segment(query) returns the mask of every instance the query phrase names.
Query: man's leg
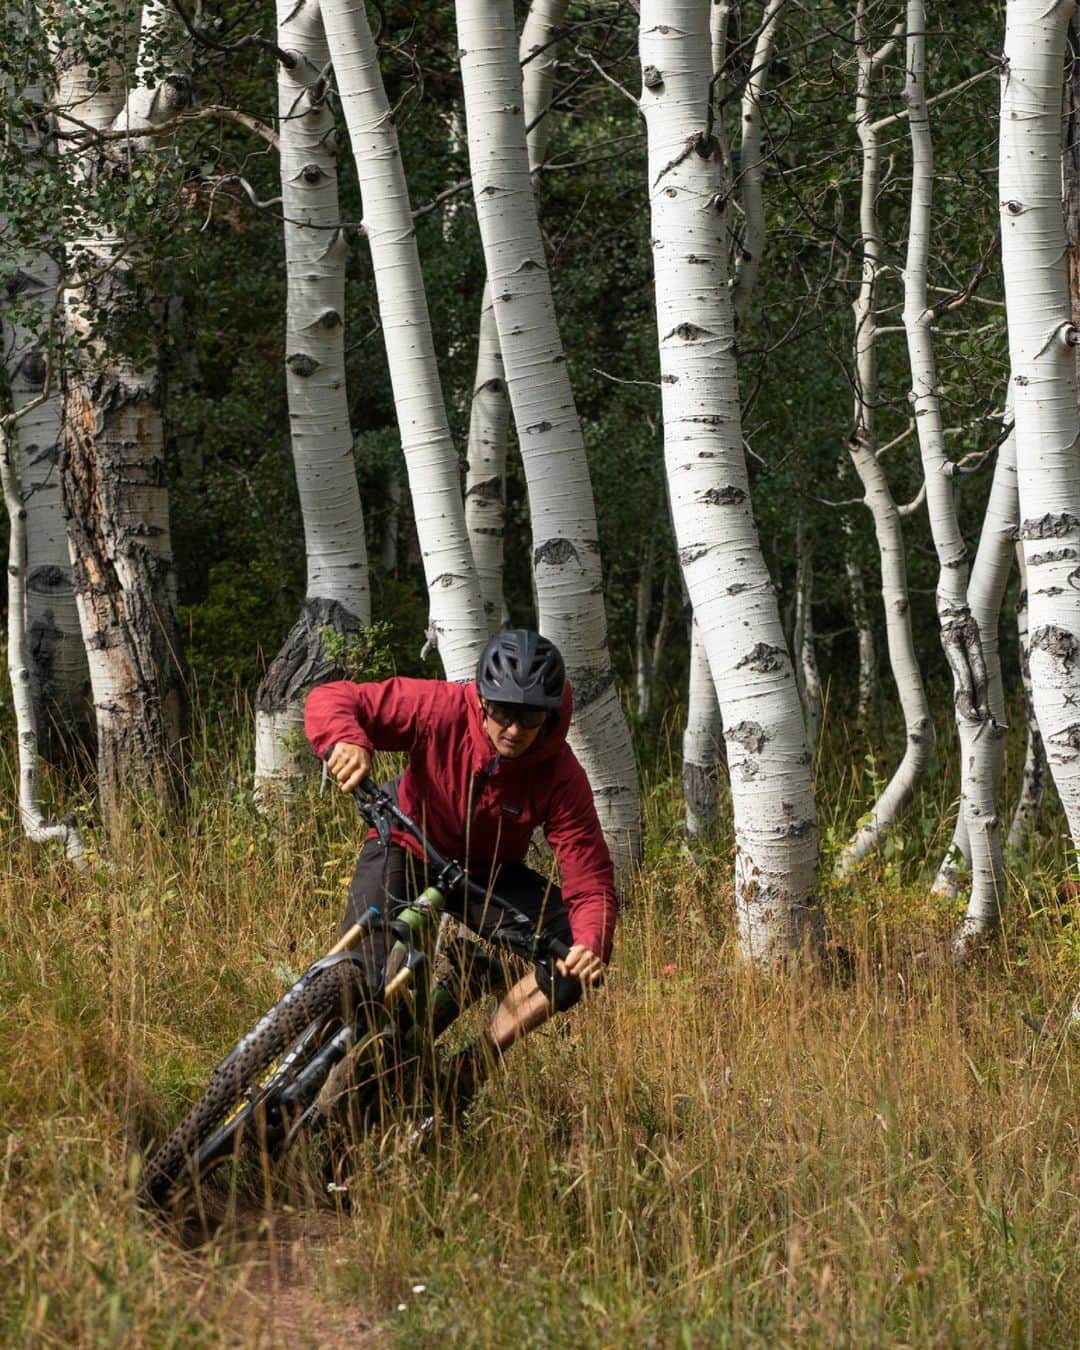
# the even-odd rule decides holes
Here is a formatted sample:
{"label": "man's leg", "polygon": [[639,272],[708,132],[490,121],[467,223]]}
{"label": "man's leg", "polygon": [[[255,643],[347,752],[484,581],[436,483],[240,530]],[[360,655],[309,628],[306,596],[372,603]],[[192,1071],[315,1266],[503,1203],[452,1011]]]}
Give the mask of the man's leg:
{"label": "man's leg", "polygon": [[[581,998],[581,985],[575,978],[562,976],[546,965],[536,967],[544,973],[542,981],[535,970],[522,978],[503,996],[488,1027],[476,1040],[452,1058],[446,1067],[450,1111],[464,1111],[476,1090],[513,1043],[550,1019],[554,1012],[569,1009]],[[523,864],[504,866],[494,884],[498,893],[551,934],[569,944],[573,938],[560,889]],[[497,905],[478,913],[471,905],[468,925],[489,938],[498,930]]]}
{"label": "man's leg", "polygon": [[540,988],[535,972],[530,972],[508,991],[500,1002],[486,1033],[493,1047],[500,1055],[517,1040],[549,1020],[554,1010],[550,997]]}
{"label": "man's leg", "polygon": [[[364,843],[354,871],[345,911],[339,927],[339,936],[343,936],[374,906],[385,915],[389,912],[390,901],[404,893],[408,863],[404,849],[393,843],[386,848],[376,839],[369,839]],[[324,1118],[345,1125],[349,1123],[349,1105],[355,1086],[352,1056],[346,1055],[329,1073],[318,1095],[318,1109]],[[364,935],[359,949],[370,989],[378,988],[382,984],[386,959],[391,939],[382,924],[377,923]]]}

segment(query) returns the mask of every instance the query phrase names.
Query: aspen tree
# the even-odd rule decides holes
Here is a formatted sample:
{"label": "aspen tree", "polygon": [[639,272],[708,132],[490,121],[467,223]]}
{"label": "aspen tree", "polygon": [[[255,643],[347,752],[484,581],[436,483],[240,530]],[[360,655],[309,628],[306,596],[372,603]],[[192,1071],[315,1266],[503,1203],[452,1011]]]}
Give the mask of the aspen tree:
{"label": "aspen tree", "polygon": [[[972,889],[969,905],[957,941],[962,949],[969,938],[996,925],[1004,892],[1004,865],[996,803],[996,743],[1004,740],[1005,724],[991,710],[981,626],[973,614],[968,595],[968,553],[959,525],[951,466],[946,451],[932,334],[933,313],[928,293],[934,164],[926,85],[926,15],[923,0],[907,0],[905,93],[912,150],[912,184],[904,290],[903,321],[907,337],[912,383],[911,398],[924,475],[931,532],[939,564],[936,603],[942,645],[953,677],[954,707],[961,752],[961,804],[970,850]],[[996,634],[997,613],[989,625]]]}
{"label": "aspen tree", "polygon": [[47,405],[52,394],[50,372],[47,367],[38,396],[0,413],[0,485],[9,521],[7,577],[7,660],[16,722],[18,753],[18,809],[24,832],[31,841],[40,843],[55,839],[63,844],[68,858],[81,870],[85,868],[85,846],[74,820],[54,822],[46,818],[41,799],[38,772],[38,734],[32,694],[27,603],[29,515],[25,508],[14,429],[21,417],[32,417],[39,406]]}
{"label": "aspen tree", "polygon": [[[80,357],[65,376],[65,446],[61,475],[77,603],[88,659],[97,730],[100,797],[107,821],[115,815],[123,788],[135,787],[172,797],[177,793],[184,704],[179,668],[179,635],[165,472],[160,375],[155,354],[121,355],[133,314],[152,312],[160,299],[140,287],[131,264],[129,242],[94,212],[95,192],[106,179],[130,173],[138,161],[138,133],[170,113],[184,92],[182,78],[158,82],[156,97],[146,91],[161,63],[162,28],[170,26],[172,11],[152,4],[145,11],[134,65],[139,83],[128,96],[124,82],[124,32],[134,13],[121,9],[112,58],[96,71],[79,46],[94,15],[82,0],[67,6],[68,26],[56,48],[57,112],[71,178],[69,255],[73,274],[65,295],[65,320]],[[95,132],[121,132],[120,141],[104,140]]]}
{"label": "aspen tree", "polygon": [[644,85],[641,101],[648,132],[648,170],[667,473],[680,560],[716,687],[725,731],[734,816],[736,900],[741,949],[749,959],[767,964],[821,935],[822,921],[816,897],[817,830],[808,751],[800,701],[775,596],[754,526],[743,447],[725,226],[726,177],[709,107],[711,77],[708,0],[643,0],[640,16],[640,52]]}
{"label": "aspen tree", "polygon": [[437,363],[409,196],[395,129],[363,0],[323,0],[322,13],[336,84],[350,139],[362,193],[364,229],[371,251],[382,329],[429,599],[428,647],[437,648],[448,679],[472,679],[487,633],[480,593],[466,528],[457,456],[451,437]]}
{"label": "aspen tree", "polygon": [[473,189],[508,391],[522,453],[529,494],[539,627],[562,650],[576,700],[570,741],[590,780],[604,832],[619,866],[636,857],[640,842],[640,801],[630,732],[618,698],[608,649],[595,510],[581,430],[559,335],[531,178],[523,112],[522,79],[511,0],[457,0],[458,31]]}
{"label": "aspen tree", "polygon": [[347,247],[340,221],[334,117],[329,105],[329,54],[317,0],[278,0],[277,43],[287,60],[278,61],[279,149],[287,290],[285,367],[291,441],[304,528],[307,563],[306,593],[302,615],[267,671],[256,698],[256,791],[299,774],[305,689],[335,673],[322,641],[326,629],[345,635],[370,623],[370,593],[363,516],[354,463],[345,374],[345,286]]}
{"label": "aspen tree", "polygon": [[[506,456],[510,412],[497,325],[489,282],[485,282],[481,304],[477,358],[470,412],[465,505],[467,525],[488,624],[493,630],[501,624],[505,611],[503,596],[503,556]],[[522,31],[518,52],[523,72],[523,102],[530,170],[535,176],[546,156],[550,124],[548,110],[553,91],[557,56],[557,34],[565,14],[568,0],[532,0]]]}
{"label": "aspen tree", "polygon": [[[58,470],[63,440],[63,411],[58,379],[49,379],[47,396],[43,397],[55,333],[61,282],[60,261],[44,248],[26,248],[15,259],[16,271],[6,284],[3,314],[3,355],[16,417],[12,429],[18,445],[18,482],[26,518],[25,614],[27,626],[26,660],[40,752],[55,759],[62,741],[84,738],[89,729],[88,668],[75,600]],[[21,173],[31,176],[47,170],[47,159],[55,152],[54,119],[45,111],[46,96],[39,69],[24,92],[25,118],[14,134],[21,153]],[[11,8],[15,27],[30,34],[38,25],[28,0]]]}
{"label": "aspen tree", "polygon": [[863,486],[864,500],[872,515],[881,561],[881,581],[890,663],[905,720],[905,749],[901,762],[839,857],[835,868],[839,877],[849,876],[859,862],[879,848],[907,805],[930,757],[931,717],[913,640],[901,519],[878,454],[875,420],[878,390],[876,301],[882,246],[877,207],[881,155],[877,129],[872,118],[871,89],[873,77],[895,45],[893,38],[874,51],[867,21],[866,0],[859,0],[854,23],[857,54],[856,125],[862,149],[860,200],[862,263],[860,287],[854,304],[855,334],[855,424],[848,443],[851,460]]}
{"label": "aspen tree", "polygon": [[[736,319],[744,318],[749,309],[765,244],[761,101],[766,88],[780,14],[786,0],[767,0],[754,46],[749,72],[740,103],[740,170],[738,184],[742,208],[743,238],[735,253],[731,290]],[[683,738],[683,784],[686,832],[693,838],[715,827],[716,763],[702,760],[700,755],[714,755],[722,731],[719,706],[714,689],[699,687],[698,681],[711,679],[699,626],[692,623],[690,633],[691,654],[688,685],[687,722]],[[739,6],[737,0],[715,0],[710,11],[710,46],[713,89],[713,133],[718,139],[725,170],[730,175],[730,157],[724,135],[722,108],[725,95],[730,23]]]}
{"label": "aspen tree", "polygon": [[[986,703],[994,725],[987,730],[985,747],[977,743],[974,755],[968,754],[961,743],[961,757],[972,760],[967,770],[991,777],[1000,818],[1000,792],[1005,750],[1004,733],[1007,715],[999,646],[1000,613],[1012,565],[1019,520],[1014,436],[1011,429],[999,448],[995,470],[967,591],[972,620],[978,629],[983,664],[985,668]],[[972,864],[966,813],[959,810],[954,835],[931,886],[931,894],[954,898],[959,894],[959,868]],[[1026,624],[1021,630],[1021,669],[1026,679]],[[1038,730],[1032,712],[1028,719],[1030,752],[1032,728]],[[1005,408],[1006,423],[1012,426],[1011,400]]]}
{"label": "aspen tree", "polygon": [[1071,316],[1061,184],[1061,93],[1068,22],[1076,8],[1073,0],[1010,0],[1007,5],[999,145],[999,187],[1001,235],[1015,427],[1020,526],[1028,583],[1029,656],[1032,697],[1050,768],[1076,846],[1080,836],[1080,608],[1076,583],[1080,573],[1080,467],[1075,348],[1079,339]]}
{"label": "aspen tree", "polygon": [[812,750],[817,746],[823,711],[823,697],[815,650],[813,619],[813,551],[801,514],[796,527],[796,575],[794,636],[792,648],[799,688],[806,724],[808,741]]}

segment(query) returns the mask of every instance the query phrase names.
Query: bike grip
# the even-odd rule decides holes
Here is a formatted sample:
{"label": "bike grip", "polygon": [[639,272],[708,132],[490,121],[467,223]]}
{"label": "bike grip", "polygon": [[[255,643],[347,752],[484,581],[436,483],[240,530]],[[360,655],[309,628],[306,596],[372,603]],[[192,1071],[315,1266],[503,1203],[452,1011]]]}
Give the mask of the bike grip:
{"label": "bike grip", "polygon": [[547,945],[549,953],[555,960],[564,960],[568,955],[570,951],[570,946],[557,938],[552,937],[547,940]]}

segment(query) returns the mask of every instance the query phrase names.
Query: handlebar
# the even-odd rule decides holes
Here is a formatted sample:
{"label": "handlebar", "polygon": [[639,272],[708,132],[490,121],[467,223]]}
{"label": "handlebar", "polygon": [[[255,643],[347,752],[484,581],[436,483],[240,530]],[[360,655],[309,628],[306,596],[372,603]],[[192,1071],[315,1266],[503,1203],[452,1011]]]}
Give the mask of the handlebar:
{"label": "handlebar", "polygon": [[[435,885],[443,891],[462,890],[487,904],[493,902],[502,910],[510,926],[509,930],[500,929],[499,938],[514,950],[532,960],[538,952],[542,956],[562,961],[569,953],[568,944],[541,929],[537,930],[530,918],[500,896],[479,885],[470,878],[461,864],[444,858],[427,839],[422,830],[398,805],[388,793],[377,785],[370,776],[355,787],[352,794],[362,815],[373,827],[384,846],[390,842],[390,820],[420,844],[427,858],[437,870]],[[332,753],[332,746],[323,758]]]}

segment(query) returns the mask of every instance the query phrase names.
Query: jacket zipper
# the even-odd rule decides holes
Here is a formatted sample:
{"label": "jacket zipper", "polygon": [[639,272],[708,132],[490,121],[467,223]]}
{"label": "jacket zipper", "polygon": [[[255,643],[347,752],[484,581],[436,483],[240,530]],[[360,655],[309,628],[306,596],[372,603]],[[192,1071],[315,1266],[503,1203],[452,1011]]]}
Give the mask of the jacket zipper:
{"label": "jacket zipper", "polygon": [[489,765],[482,769],[480,775],[476,776],[474,782],[483,777],[484,782],[479,792],[474,792],[470,820],[475,819],[483,792],[498,768],[500,757],[497,753]]}

